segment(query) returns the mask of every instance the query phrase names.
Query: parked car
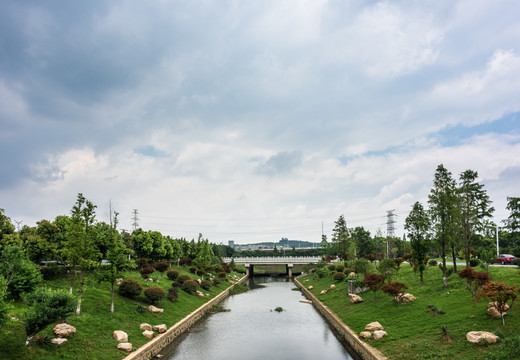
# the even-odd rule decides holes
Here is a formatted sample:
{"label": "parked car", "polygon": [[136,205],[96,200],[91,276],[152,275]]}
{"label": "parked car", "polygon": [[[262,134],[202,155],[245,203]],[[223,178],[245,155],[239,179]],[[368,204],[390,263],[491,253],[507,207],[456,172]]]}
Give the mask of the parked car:
{"label": "parked car", "polygon": [[510,264],[512,264],[515,259],[516,261],[516,257],[510,254],[500,254],[496,260],[496,263],[499,263],[503,265]]}
{"label": "parked car", "polygon": [[60,261],[54,260],[50,260],[52,261],[41,261],[39,265],[42,266],[66,266],[68,265]]}

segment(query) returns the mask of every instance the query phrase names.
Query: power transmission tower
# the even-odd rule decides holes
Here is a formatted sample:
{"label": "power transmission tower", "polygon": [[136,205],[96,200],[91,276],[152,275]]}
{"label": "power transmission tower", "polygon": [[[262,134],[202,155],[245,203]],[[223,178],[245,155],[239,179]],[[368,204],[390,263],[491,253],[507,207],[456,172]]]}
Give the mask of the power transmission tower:
{"label": "power transmission tower", "polygon": [[134,228],[135,231],[138,227],[139,226],[138,221],[139,220],[138,215],[138,211],[137,209],[133,209],[133,217],[132,219],[133,221],[132,225]]}
{"label": "power transmission tower", "polygon": [[394,217],[398,215],[394,214],[395,209],[392,210],[388,210],[387,213],[387,236],[390,237],[394,237],[395,235],[394,230],[395,232],[395,228],[394,224],[396,223],[396,220],[394,220]]}
{"label": "power transmission tower", "polygon": [[23,223],[23,220],[17,221],[18,220],[13,220],[16,222],[17,226],[17,232],[20,232],[20,224]]}

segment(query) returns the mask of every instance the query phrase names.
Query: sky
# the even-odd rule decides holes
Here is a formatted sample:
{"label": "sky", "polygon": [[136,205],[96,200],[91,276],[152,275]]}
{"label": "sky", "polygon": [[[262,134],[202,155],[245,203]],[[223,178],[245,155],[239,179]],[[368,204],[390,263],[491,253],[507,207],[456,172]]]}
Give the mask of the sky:
{"label": "sky", "polygon": [[320,242],[322,232],[330,237],[334,222],[343,214],[349,227],[362,226],[374,235],[379,230],[386,236],[387,210],[395,210],[395,235],[402,236],[404,220],[417,200],[426,205],[437,165],[442,164],[457,178],[466,169],[476,170],[493,203],[495,224],[507,218],[506,196],[520,196],[520,4],[517,0],[347,1],[303,0],[219,1],[20,1],[0,0],[0,206],[14,223],[33,226],[40,220],[69,214],[79,192],[97,206],[97,221],[108,221],[109,203],[119,214],[119,229],[133,230],[133,209],[137,209],[138,227],[189,240],[201,233],[213,243],[275,241],[283,238]]}

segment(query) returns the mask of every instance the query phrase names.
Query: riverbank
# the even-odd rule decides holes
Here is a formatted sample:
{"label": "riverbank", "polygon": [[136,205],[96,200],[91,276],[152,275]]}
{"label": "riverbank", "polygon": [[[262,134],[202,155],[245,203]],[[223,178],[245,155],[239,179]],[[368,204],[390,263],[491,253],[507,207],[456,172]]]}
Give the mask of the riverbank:
{"label": "riverbank", "polygon": [[[397,304],[387,295],[379,291],[375,294],[370,291],[360,294],[364,302],[352,305],[349,301],[346,281],[336,282],[329,278],[320,278],[314,274],[306,275],[298,279],[305,287],[314,286],[310,292],[355,332],[359,334],[369,322],[380,321],[389,335],[380,340],[368,340],[369,344],[379,350],[389,359],[491,359],[500,358],[501,354],[507,354],[505,342],[518,336],[518,322],[520,318],[520,309],[514,306],[508,313],[504,327],[500,320],[487,315],[487,301],[483,298],[474,308],[472,298],[466,287],[466,282],[455,274],[450,277],[448,289],[442,287],[442,279],[438,267],[428,267],[425,273],[425,285],[420,285],[418,275],[414,274],[410,266],[403,266],[397,275],[392,276],[392,281],[398,281],[406,284],[409,292],[418,299],[414,302],[407,304]],[[465,339],[468,331],[488,331],[500,334],[503,342],[487,346],[481,346],[470,343]],[[503,281],[511,285],[519,286],[518,268],[504,268],[494,267],[489,269],[491,278],[496,281]],[[451,341],[443,341],[442,325],[448,333]],[[336,284],[336,289],[320,296],[321,291],[329,289],[331,284]],[[429,304],[444,312],[436,314],[428,310]]]}
{"label": "riverbank", "polygon": [[[141,310],[149,305],[148,300],[142,294],[134,299],[129,299],[116,294],[115,301],[115,313],[110,313],[110,286],[106,283],[99,283],[93,274],[89,274],[85,279],[84,292],[82,304],[82,311],[79,316],[71,315],[67,321],[77,329],[76,335],[70,339],[66,345],[59,347],[46,343],[41,346],[32,341],[28,347],[25,346],[25,332],[23,323],[21,319],[26,307],[22,302],[15,302],[11,311],[12,318],[8,322],[0,331],[0,359],[30,360],[35,359],[51,360],[58,359],[88,360],[92,359],[101,360],[122,359],[129,354],[117,349],[117,343],[112,336],[114,330],[123,330],[127,333],[134,349],[140,348],[150,340],[143,336],[139,326],[142,322],[154,325],[165,324],[169,327],[178,322],[203,305],[227,290],[231,285],[227,279],[205,292],[211,296],[203,298],[189,294],[179,289],[178,298],[174,303],[164,298],[157,306],[164,309],[163,313],[156,314]],[[70,280],[69,276],[50,281],[46,281],[44,285],[52,288],[68,290]],[[159,280],[152,285],[162,287],[166,290],[171,287],[172,282],[165,275],[156,279]],[[151,286],[141,278],[138,272],[128,272],[124,277],[139,281],[145,288]],[[52,330],[53,326],[49,326],[38,335],[53,338]],[[187,268],[179,267],[173,267],[181,273],[196,277]],[[73,291],[76,295],[78,282],[77,280]],[[244,275],[233,273],[229,275]]]}

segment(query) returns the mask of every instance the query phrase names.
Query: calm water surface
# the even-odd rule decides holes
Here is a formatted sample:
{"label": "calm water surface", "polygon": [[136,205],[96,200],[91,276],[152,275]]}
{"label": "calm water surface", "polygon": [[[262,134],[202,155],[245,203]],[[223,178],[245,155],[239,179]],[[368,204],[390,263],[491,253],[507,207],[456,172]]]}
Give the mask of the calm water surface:
{"label": "calm water surface", "polygon": [[[248,293],[231,296],[220,305],[232,311],[214,314],[200,322],[185,335],[181,336],[171,347],[169,359],[223,359],[227,360],[272,359],[352,359],[342,343],[338,340],[328,325],[313,307],[312,305],[298,302],[304,296],[298,291],[293,291],[295,284],[282,278],[270,277],[255,277],[249,281],[251,289]],[[280,313],[273,311],[277,307],[281,307],[285,310]]]}

